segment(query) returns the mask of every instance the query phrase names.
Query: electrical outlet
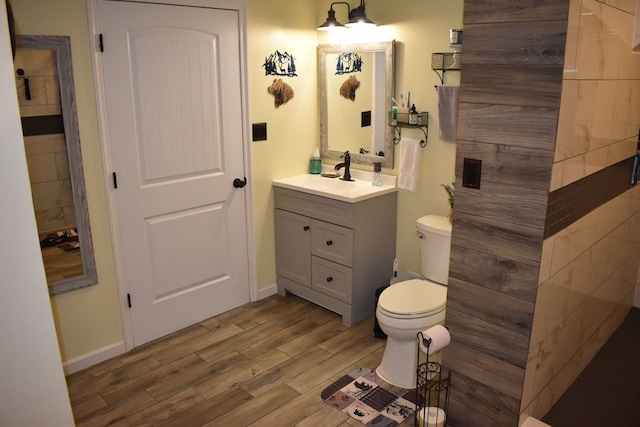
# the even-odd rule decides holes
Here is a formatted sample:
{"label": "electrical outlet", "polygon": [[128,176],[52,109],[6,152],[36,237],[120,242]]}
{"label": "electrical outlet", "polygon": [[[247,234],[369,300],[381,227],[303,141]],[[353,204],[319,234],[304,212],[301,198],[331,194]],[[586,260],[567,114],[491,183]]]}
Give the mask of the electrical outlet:
{"label": "electrical outlet", "polygon": [[254,141],[258,141],[267,140],[267,123],[255,123],[253,124],[252,125],[252,140]]}
{"label": "electrical outlet", "polygon": [[363,111],[361,114],[361,127],[366,127],[371,126],[371,111]]}
{"label": "electrical outlet", "polygon": [[482,160],[474,159],[464,158],[463,163],[463,187],[479,189],[481,182],[481,178]]}

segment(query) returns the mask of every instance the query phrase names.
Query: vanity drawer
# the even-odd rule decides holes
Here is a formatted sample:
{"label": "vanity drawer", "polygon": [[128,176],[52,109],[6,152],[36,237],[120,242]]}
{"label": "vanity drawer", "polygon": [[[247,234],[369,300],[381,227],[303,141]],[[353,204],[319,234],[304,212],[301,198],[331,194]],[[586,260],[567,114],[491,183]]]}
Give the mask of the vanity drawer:
{"label": "vanity drawer", "polygon": [[344,226],[354,227],[354,209],[353,204],[301,192],[278,187],[274,187],[274,195],[275,207],[281,209]]}
{"label": "vanity drawer", "polygon": [[349,268],[326,260],[315,256],[312,256],[312,288],[327,295],[349,304],[352,302],[351,296],[352,270]]}
{"label": "vanity drawer", "polygon": [[352,229],[347,228],[321,221],[311,219],[311,252],[312,254],[349,267],[353,267],[353,248],[354,242]]}

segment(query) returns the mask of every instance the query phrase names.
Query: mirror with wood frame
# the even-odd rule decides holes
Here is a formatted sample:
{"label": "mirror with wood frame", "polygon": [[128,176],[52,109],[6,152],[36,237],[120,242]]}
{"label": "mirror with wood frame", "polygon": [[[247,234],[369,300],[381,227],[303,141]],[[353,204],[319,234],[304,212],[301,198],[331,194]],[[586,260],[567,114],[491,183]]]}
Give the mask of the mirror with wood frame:
{"label": "mirror with wood frame", "polygon": [[16,83],[25,140],[25,148],[40,242],[50,295],[61,294],[98,283],[97,278],[85,189],[72,67],[70,38],[63,36],[38,36],[18,35],[16,39],[17,50],[14,61],[16,72]]}
{"label": "mirror with wood frame", "polygon": [[394,91],[394,41],[338,45],[332,44],[318,45],[318,77],[320,100],[320,121],[321,157],[336,160],[348,149],[353,163],[370,164],[381,162],[384,167],[393,168],[393,130],[388,122],[388,112]]}

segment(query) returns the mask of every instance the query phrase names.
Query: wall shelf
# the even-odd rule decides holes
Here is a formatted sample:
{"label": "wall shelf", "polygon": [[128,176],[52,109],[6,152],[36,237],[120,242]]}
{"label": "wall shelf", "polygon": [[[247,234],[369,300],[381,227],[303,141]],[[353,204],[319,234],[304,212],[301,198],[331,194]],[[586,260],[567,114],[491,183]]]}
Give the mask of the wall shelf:
{"label": "wall shelf", "polygon": [[461,50],[461,45],[449,45],[456,51],[452,52],[436,52],[432,53],[432,61],[431,68],[439,77],[442,85],[444,82],[444,76],[447,71],[461,71],[461,58],[462,54]]}
{"label": "wall shelf", "polygon": [[390,126],[395,129],[393,141],[396,146],[401,140],[401,128],[409,128],[420,129],[423,133],[425,137],[420,142],[420,146],[424,148],[427,144],[428,140],[428,125],[429,113],[425,111],[421,113],[421,118],[419,124],[408,124],[408,114],[400,112],[398,113],[396,122],[394,123],[391,118],[391,113],[389,113],[389,120]]}

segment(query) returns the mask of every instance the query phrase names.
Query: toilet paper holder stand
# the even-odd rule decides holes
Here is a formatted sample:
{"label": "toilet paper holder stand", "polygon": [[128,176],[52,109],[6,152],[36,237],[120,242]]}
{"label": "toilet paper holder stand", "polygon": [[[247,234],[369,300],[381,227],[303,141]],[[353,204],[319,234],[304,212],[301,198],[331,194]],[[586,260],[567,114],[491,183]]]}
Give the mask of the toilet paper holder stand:
{"label": "toilet paper holder stand", "polygon": [[[414,413],[414,427],[443,427],[447,426],[447,416],[451,379],[451,371],[444,372],[440,363],[434,361],[430,361],[430,352],[428,351],[431,344],[431,338],[424,336],[422,332],[418,332],[417,336],[418,344],[418,362],[416,380],[416,409]],[[420,347],[426,348],[426,360],[421,363],[421,352]]]}

